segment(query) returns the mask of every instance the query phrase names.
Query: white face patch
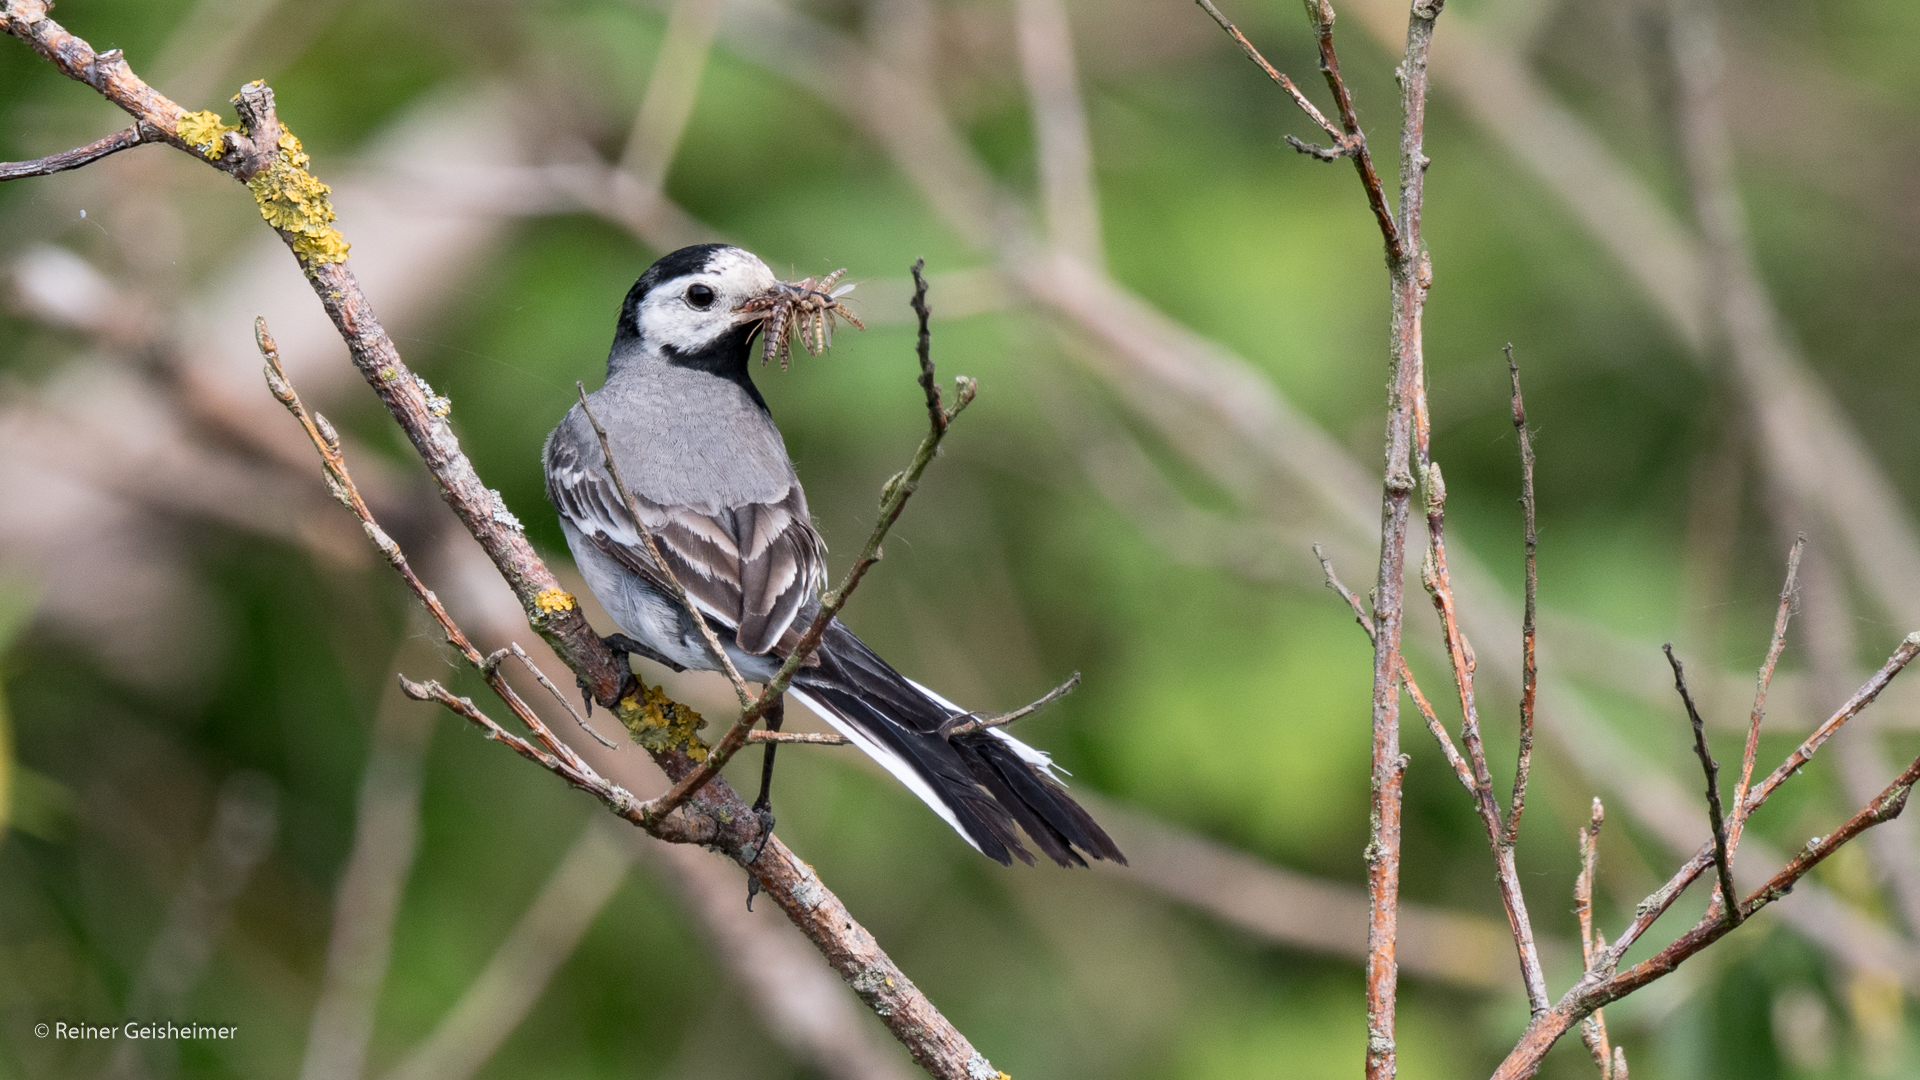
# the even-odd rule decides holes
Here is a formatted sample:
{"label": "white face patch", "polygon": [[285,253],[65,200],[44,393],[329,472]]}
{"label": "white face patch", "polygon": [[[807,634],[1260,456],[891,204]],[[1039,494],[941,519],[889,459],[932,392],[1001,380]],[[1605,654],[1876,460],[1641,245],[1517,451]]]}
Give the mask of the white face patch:
{"label": "white face patch", "polygon": [[661,282],[649,290],[635,315],[642,340],[655,347],[670,347],[679,352],[697,352],[740,324],[741,318],[734,310],[751,298],[763,294],[778,282],[774,274],[759,257],[739,248],[729,247],[714,251],[703,270]]}

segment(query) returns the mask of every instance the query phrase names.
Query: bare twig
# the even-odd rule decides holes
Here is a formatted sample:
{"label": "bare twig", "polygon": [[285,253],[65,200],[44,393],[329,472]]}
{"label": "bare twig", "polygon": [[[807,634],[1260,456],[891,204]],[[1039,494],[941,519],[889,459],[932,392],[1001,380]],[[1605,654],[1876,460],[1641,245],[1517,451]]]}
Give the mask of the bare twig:
{"label": "bare twig", "polygon": [[[1686,933],[1652,957],[1616,974],[1608,965],[1584,977],[1546,1013],[1535,1017],[1521,1039],[1493,1076],[1493,1080],[1522,1080],[1535,1074],[1546,1052],[1568,1028],[1600,1007],[1615,1001],[1666,975],[1734,928],[1736,922],[1711,909]],[[1762,887],[1747,896],[1739,905],[1741,919],[1748,918],[1776,901],[1830,855],[1868,829],[1900,815],[1916,782],[1920,782],[1920,759],[1915,759],[1897,778],[1832,834],[1812,840]],[[1601,957],[1604,965],[1618,957],[1611,949]]]}
{"label": "bare twig", "polygon": [[1006,726],[1032,715],[1075,690],[1081,681],[1080,672],[1075,672],[1069,679],[1029,705],[995,717],[967,719],[962,722],[953,722],[941,729],[947,738],[958,738],[985,730]]}
{"label": "bare twig", "polygon": [[[1605,819],[1601,798],[1594,797],[1590,822],[1579,830],[1579,851],[1581,866],[1575,885],[1575,910],[1579,928],[1583,970],[1591,973],[1604,944],[1593,929],[1593,892],[1598,860],[1598,837]],[[1613,1080],[1613,1056],[1602,1010],[1597,1010],[1581,1024],[1581,1037],[1602,1075],[1602,1080]]]}
{"label": "bare twig", "polygon": [[1683,667],[1669,643],[1662,647],[1674,674],[1676,688],[1682,700],[1691,723],[1694,740],[1693,747],[1705,775],[1709,822],[1712,834],[1713,858],[1718,875],[1720,893],[1727,919],[1735,925],[1740,921],[1737,893],[1733,882],[1727,828],[1722,808],[1718,785],[1718,764],[1711,755],[1706,739],[1704,724],[1685,680]]}
{"label": "bare twig", "polygon": [[49,175],[85,166],[117,152],[150,142],[162,141],[155,129],[137,122],[123,130],[84,146],[29,161],[17,162],[0,162],[0,182],[30,177]]}
{"label": "bare twig", "polygon": [[597,742],[609,749],[616,749],[616,744],[603,736],[592,727],[584,716],[574,709],[568,696],[559,689],[517,642],[510,642],[508,647],[532,675],[574,719],[577,725]]}
{"label": "bare twig", "polygon": [[1519,379],[1519,369],[1509,342],[1504,349],[1509,369],[1512,391],[1512,417],[1519,445],[1522,470],[1522,501],[1524,526],[1525,572],[1522,631],[1522,684],[1520,702],[1520,721],[1515,779],[1504,833],[1509,844],[1517,842],[1529,780],[1534,735],[1538,677],[1536,647],[1537,625],[1537,537],[1534,477],[1535,459]]}
{"label": "bare twig", "polygon": [[1759,737],[1774,672],[1784,648],[1786,634],[1795,603],[1798,571],[1806,543],[1805,534],[1799,534],[1790,550],[1785,577],[1768,650],[1756,676],[1756,691],[1742,759],[1741,775],[1735,790],[1728,840],[1729,856],[1734,852],[1744,828],[1747,811],[1746,801],[1756,759]]}
{"label": "bare twig", "polygon": [[1445,506],[1447,494],[1442,470],[1436,461],[1426,467],[1426,492],[1429,551],[1421,574],[1441,621],[1446,650],[1454,675],[1462,713],[1461,742],[1469,771],[1462,776],[1472,778],[1468,788],[1486,833],[1495,864],[1496,878],[1513,935],[1523,981],[1532,1012],[1537,1015],[1549,1008],[1544,974],[1517,868],[1514,839],[1504,819],[1495,793],[1478,722],[1475,683],[1476,657],[1458,622],[1445,544]]}
{"label": "bare twig", "polygon": [[[1323,70],[1341,108],[1344,129],[1336,129],[1282,72],[1276,70],[1210,0],[1197,2],[1335,143],[1329,151],[1289,139],[1294,147],[1324,160],[1353,156],[1383,236],[1392,285],[1393,330],[1390,342],[1390,385],[1379,568],[1373,616],[1375,658],[1372,692],[1371,836],[1367,851],[1371,910],[1368,966],[1368,1042],[1366,1071],[1369,1080],[1391,1080],[1395,1073],[1394,1017],[1397,978],[1396,951],[1401,806],[1405,764],[1398,742],[1398,696],[1406,666],[1401,653],[1404,565],[1415,458],[1426,464],[1428,437],[1420,321],[1432,272],[1419,238],[1427,159],[1423,152],[1427,83],[1426,68],[1434,24],[1444,0],[1415,0],[1410,11],[1404,57],[1399,72],[1402,89],[1401,181],[1398,218],[1389,210],[1340,75],[1332,43],[1333,10],[1326,0],[1310,1],[1307,13],[1320,41]],[[1525,922],[1515,923],[1517,937]]]}
{"label": "bare twig", "polygon": [[1920,654],[1920,631],[1908,635],[1878,671],[1837,710],[1811,734],[1771,773],[1756,787],[1751,790],[1741,811],[1743,817],[1749,816],[1787,779],[1807,763],[1833,734],[1879,696],[1889,682]]}
{"label": "bare twig", "polygon": [[[1340,73],[1332,37],[1335,14],[1328,0],[1308,0],[1307,11],[1318,41],[1322,71],[1335,96],[1342,125],[1336,128],[1287,75],[1277,70],[1211,0],[1195,0],[1212,19],[1235,40],[1245,54],[1273,80],[1285,90],[1297,106],[1333,140],[1330,148],[1307,143],[1289,134],[1285,140],[1297,150],[1323,161],[1353,158],[1385,242],[1390,264],[1405,257],[1400,227],[1389,206],[1358,122],[1352,99]],[[1434,4],[1427,23],[1438,13],[1439,5]]]}
{"label": "bare twig", "polygon": [[[1401,660],[1402,683],[1438,744],[1446,761],[1466,790],[1471,794],[1477,789],[1471,769],[1455,745],[1448,731],[1419,687],[1403,656]],[[1326,584],[1346,602],[1371,643],[1374,639],[1374,628],[1358,598],[1340,581],[1329,559],[1316,542],[1313,549],[1322,566]]]}
{"label": "bare twig", "polygon": [[[1424,464],[1428,440],[1421,320],[1432,275],[1419,229],[1428,160],[1423,151],[1427,87],[1427,58],[1440,5],[1430,0],[1415,0],[1411,7],[1404,56],[1399,68],[1403,108],[1398,216],[1379,219],[1389,257],[1392,303],[1392,324],[1379,568],[1375,588],[1375,655],[1372,686],[1371,836],[1368,851],[1371,915],[1367,972],[1368,1034],[1366,1073],[1368,1080],[1392,1080],[1396,1073],[1395,1022],[1397,987],[1396,949],[1401,819],[1405,762],[1398,742],[1398,684],[1406,666],[1400,646],[1404,616],[1404,572],[1416,453]],[[1317,11],[1316,24],[1329,22]]]}
{"label": "bare twig", "polygon": [[[1737,920],[1722,912],[1719,901],[1712,905],[1694,928],[1652,958],[1622,973],[1615,970],[1627,951],[1707,868],[1715,865],[1718,845],[1710,840],[1665,883],[1640,902],[1628,927],[1590,962],[1587,974],[1547,1012],[1536,1015],[1517,1046],[1495,1075],[1495,1080],[1520,1080],[1533,1075],[1546,1052],[1566,1030],[1598,1008],[1662,976],[1736,926]],[[1920,777],[1920,759],[1835,834],[1812,842],[1765,885],[1737,906],[1741,920],[1782,897],[1821,860],[1863,830],[1897,816],[1915,779]],[[1748,795],[1743,811],[1747,817],[1817,752],[1819,745],[1876,698],[1889,680],[1920,654],[1920,632],[1905,638],[1884,666],[1772,774]]]}

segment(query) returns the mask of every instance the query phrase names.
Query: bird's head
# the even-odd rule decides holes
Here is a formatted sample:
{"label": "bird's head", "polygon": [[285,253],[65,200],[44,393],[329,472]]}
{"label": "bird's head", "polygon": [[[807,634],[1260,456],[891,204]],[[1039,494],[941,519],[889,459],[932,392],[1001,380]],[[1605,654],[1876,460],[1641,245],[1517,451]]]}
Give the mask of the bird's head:
{"label": "bird's head", "polygon": [[615,337],[614,362],[617,366],[626,355],[653,353],[673,363],[729,372],[745,366],[749,345],[755,333],[765,332],[763,361],[778,357],[785,368],[795,339],[814,355],[828,347],[836,315],[860,327],[862,322],[839,300],[853,285],[834,286],[844,271],[796,282],[781,282],[760,258],[740,248],[718,243],[685,247],[658,260],[635,282],[623,306]]}
{"label": "bird's head", "polygon": [[780,281],[760,258],[738,247],[721,244],[701,244],[680,249],[659,259],[638,278],[625,299],[616,332],[616,351],[623,341],[641,344],[673,357],[739,351],[744,358],[747,341],[762,315],[740,311],[748,302],[775,291]]}

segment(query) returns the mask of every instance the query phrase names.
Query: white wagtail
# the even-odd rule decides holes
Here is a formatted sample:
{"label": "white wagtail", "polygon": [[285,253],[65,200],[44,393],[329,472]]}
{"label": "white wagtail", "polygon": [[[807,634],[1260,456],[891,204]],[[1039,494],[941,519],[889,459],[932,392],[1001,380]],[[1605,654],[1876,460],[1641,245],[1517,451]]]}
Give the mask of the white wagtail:
{"label": "white wagtail", "polygon": [[[619,471],[665,561],[723,642],[742,676],[761,683],[771,678],[815,615],[825,577],[825,553],[784,441],[749,373],[751,344],[766,311],[741,310],[780,285],[761,259],[737,247],[708,244],[681,249],[658,260],[634,283],[621,308],[603,387],[589,395],[594,417],[604,426]],[[946,732],[965,711],[899,674],[835,619],[788,692],[890,771],[978,850],[1003,864],[1034,859],[1017,837],[1016,822],[1042,851],[1061,865],[1086,865],[1083,855],[1125,862],[1112,840],[1056,781],[1050,757],[994,727],[951,739]],[[577,403],[548,438],[543,455],[547,488],[578,566],[592,591],[625,634],[608,639],[617,647],[678,669],[718,669],[690,616],[671,596],[613,482],[593,427]],[[769,743],[758,810],[769,825],[768,793],[774,744]]]}

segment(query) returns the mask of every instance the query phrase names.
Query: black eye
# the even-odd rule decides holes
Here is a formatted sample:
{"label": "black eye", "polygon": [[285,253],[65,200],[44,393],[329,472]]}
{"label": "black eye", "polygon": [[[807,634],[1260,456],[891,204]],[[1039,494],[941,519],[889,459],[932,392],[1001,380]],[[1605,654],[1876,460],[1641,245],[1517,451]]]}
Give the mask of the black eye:
{"label": "black eye", "polygon": [[703,284],[694,284],[689,287],[686,293],[686,300],[693,307],[700,310],[705,310],[712,306],[716,298],[716,292],[710,287]]}

